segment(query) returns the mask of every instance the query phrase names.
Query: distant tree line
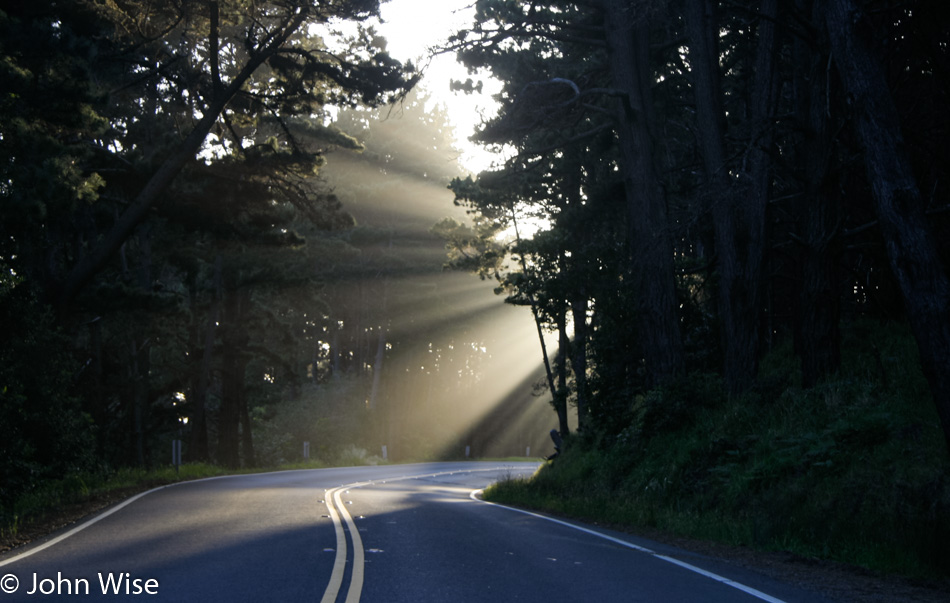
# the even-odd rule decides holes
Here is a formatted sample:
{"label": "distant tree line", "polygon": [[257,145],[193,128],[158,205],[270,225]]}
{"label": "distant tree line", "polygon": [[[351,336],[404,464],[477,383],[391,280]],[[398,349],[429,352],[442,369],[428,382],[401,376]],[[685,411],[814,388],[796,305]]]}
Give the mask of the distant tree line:
{"label": "distant tree line", "polygon": [[[754,1],[672,0],[511,1],[478,0],[474,25],[454,36],[449,46],[477,77],[481,69],[503,82],[498,116],[483,124],[477,139],[510,157],[495,169],[451,184],[457,200],[471,211],[473,222],[445,221],[436,229],[448,243],[451,265],[497,279],[511,302],[530,306],[541,329],[556,333],[558,345],[547,365],[549,393],[566,432],[568,403],[576,405],[580,429],[617,433],[626,425],[634,396],[698,370],[719,373],[730,395],[741,395],[756,386],[759,359],[781,338],[793,338],[804,387],[813,386],[838,369],[841,322],[857,315],[907,323],[914,334],[942,427],[950,445],[950,212],[947,153],[950,38],[946,12],[934,2],[835,0]],[[541,225],[538,234],[523,236],[531,225]],[[471,79],[459,89],[477,87]]]}

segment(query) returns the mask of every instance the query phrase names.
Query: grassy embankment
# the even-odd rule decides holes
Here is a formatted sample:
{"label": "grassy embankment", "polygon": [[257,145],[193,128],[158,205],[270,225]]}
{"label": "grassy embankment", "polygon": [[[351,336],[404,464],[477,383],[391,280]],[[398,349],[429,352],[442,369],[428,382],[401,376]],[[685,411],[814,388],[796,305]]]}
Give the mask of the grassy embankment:
{"label": "grassy embankment", "polygon": [[846,562],[882,572],[916,576],[950,576],[950,460],[926,383],[920,373],[914,340],[897,327],[882,328],[862,323],[850,326],[843,337],[843,365],[837,376],[808,391],[796,385],[797,366],[789,349],[778,350],[764,360],[757,389],[740,399],[727,399],[715,377],[694,374],[674,386],[637,399],[631,406],[631,424],[612,438],[574,438],[568,451],[529,480],[510,480],[486,491],[490,500],[631,528],[649,528],[684,536]]}

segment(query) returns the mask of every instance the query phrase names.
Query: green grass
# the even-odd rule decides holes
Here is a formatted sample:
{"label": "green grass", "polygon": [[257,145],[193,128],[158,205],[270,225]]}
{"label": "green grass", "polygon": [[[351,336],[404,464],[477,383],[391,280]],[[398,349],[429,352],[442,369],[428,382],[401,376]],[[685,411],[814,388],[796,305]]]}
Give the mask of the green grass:
{"label": "green grass", "polygon": [[788,349],[777,351],[763,362],[759,388],[740,399],[727,399],[710,375],[693,375],[670,388],[643,396],[631,403],[632,423],[617,436],[573,440],[564,455],[543,467],[531,480],[513,480],[486,490],[486,499],[627,527],[658,529],[672,534],[846,562],[882,572],[917,577],[950,576],[950,462],[927,386],[917,367],[914,341],[899,329],[856,324],[850,328],[843,343],[846,354],[839,374],[809,391],[797,386],[795,361]]}

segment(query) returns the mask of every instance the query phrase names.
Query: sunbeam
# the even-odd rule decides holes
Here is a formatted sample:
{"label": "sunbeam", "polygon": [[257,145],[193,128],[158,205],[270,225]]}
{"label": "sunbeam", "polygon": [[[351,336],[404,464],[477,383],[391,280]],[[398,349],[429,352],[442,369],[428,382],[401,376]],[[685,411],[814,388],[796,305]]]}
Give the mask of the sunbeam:
{"label": "sunbeam", "polygon": [[[469,274],[442,270],[447,258],[444,242],[430,231],[441,218],[467,219],[463,209],[454,205],[448,181],[462,173],[449,147],[420,158],[405,149],[419,149],[420,141],[405,136],[414,126],[399,122],[418,118],[419,103],[409,104],[403,111],[390,113],[363,132],[367,139],[364,153],[337,152],[330,155],[322,177],[355,221],[353,228],[326,234],[316,271],[327,281],[321,296],[325,309],[312,326],[314,400],[295,421],[304,424],[332,424],[341,426],[321,438],[342,442],[345,438],[394,460],[473,456],[543,455],[551,452],[548,431],[557,424],[548,392],[535,396],[535,384],[543,381],[541,349],[532,315],[526,308],[508,305],[493,291],[497,283]],[[368,117],[363,115],[351,122],[363,127]],[[342,422],[347,415],[355,417],[345,428]]]}

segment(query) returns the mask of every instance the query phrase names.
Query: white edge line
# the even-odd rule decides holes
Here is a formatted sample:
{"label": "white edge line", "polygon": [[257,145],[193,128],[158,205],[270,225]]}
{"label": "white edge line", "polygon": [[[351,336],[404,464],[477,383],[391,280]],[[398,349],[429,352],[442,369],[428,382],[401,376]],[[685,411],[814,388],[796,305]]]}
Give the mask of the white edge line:
{"label": "white edge line", "polygon": [[742,591],[770,603],[784,603],[783,601],[741,583],[732,580],[681,561],[674,558],[663,555],[655,555],[656,558],[663,560],[704,576],[711,579]]}
{"label": "white edge line", "polygon": [[[135,495],[93,517],[64,533],[42,544],[18,553],[5,560],[0,560],[0,567],[19,561],[48,548],[70,537],[118,511],[135,501],[147,495],[167,488],[206,481],[242,477],[272,473],[283,473],[281,472],[263,472],[261,473],[239,474],[223,475],[176,482],[160,486]],[[310,471],[306,469],[299,470],[289,470],[286,472],[299,471]]]}
{"label": "white edge line", "polygon": [[22,552],[6,560],[0,561],[0,567],[4,566],[23,559],[48,548],[58,543],[92,525],[116,512],[135,501],[153,492],[169,487],[171,485],[165,485],[138,494],[109,509],[64,533],[40,545]]}
{"label": "white edge line", "polygon": [[657,559],[674,564],[688,570],[723,584],[737,589],[769,603],[785,603],[784,601],[740,583],[668,556],[659,554],[652,550],[581,526],[533,512],[483,500],[477,496],[484,491],[480,489],[470,492],[470,498],[475,501],[520,513],[551,522],[579,531],[652,556]]}

